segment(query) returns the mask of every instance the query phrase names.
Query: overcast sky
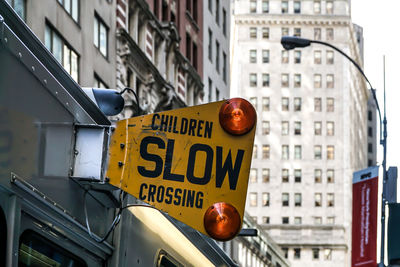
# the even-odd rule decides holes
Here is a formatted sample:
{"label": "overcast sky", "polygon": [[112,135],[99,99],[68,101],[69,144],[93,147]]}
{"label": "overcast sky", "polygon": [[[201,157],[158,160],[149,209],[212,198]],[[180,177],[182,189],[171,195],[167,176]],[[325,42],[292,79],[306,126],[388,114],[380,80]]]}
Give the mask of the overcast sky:
{"label": "overcast sky", "polygon": [[[384,86],[383,79],[383,55],[385,55],[386,61],[386,101],[388,128],[387,166],[396,166],[400,167],[400,72],[400,33],[399,29],[400,23],[400,15],[399,17],[400,4],[400,0],[351,0],[351,7],[352,21],[364,28],[364,71],[370,82],[377,90],[378,101],[383,115],[383,90]],[[382,146],[378,146],[378,163],[382,164]]]}

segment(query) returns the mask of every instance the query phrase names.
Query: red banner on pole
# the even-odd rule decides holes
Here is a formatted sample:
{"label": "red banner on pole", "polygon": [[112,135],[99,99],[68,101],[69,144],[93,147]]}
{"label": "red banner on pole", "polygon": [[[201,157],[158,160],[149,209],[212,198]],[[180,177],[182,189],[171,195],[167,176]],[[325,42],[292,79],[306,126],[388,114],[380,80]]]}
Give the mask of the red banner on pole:
{"label": "red banner on pole", "polygon": [[378,179],[379,167],[375,166],[359,171],[353,173],[353,193],[352,216],[352,267],[376,267],[377,265],[376,257],[377,243],[377,218],[378,184]]}

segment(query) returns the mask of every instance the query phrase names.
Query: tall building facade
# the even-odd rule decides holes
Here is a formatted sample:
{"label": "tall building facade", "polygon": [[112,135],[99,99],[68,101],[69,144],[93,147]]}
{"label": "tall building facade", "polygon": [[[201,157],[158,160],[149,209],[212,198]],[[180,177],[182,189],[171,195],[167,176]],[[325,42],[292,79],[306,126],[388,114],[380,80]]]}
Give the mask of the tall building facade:
{"label": "tall building facade", "polygon": [[203,2],[204,17],[203,21],[204,37],[203,35],[204,45],[203,61],[204,65],[203,77],[204,89],[204,98],[205,102],[211,102],[229,98],[230,81],[229,72],[230,68],[229,64],[230,46],[230,1],[218,0],[208,0]]}
{"label": "tall building facade", "polygon": [[231,37],[231,61],[232,67],[231,80],[232,96],[238,95],[249,99],[257,110],[258,118],[246,209],[283,249],[292,266],[349,266],[351,242],[351,196],[352,173],[368,165],[367,108],[369,93],[362,76],[345,57],[328,47],[315,44],[310,47],[288,51],[284,50],[280,43],[281,36],[291,35],[328,42],[339,48],[361,64],[362,60],[354,26],[350,19],[350,0],[281,0],[234,0],[232,4],[233,11]]}

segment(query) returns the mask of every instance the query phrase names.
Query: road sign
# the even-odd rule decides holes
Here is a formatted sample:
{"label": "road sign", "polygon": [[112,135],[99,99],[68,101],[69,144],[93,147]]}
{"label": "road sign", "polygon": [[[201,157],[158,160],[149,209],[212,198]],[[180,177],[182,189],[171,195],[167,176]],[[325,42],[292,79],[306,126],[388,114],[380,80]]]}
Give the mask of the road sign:
{"label": "road sign", "polygon": [[[221,101],[213,103],[141,116],[119,121],[111,138],[109,164],[106,176],[110,179],[110,183],[165,212],[173,217],[206,234],[208,230],[204,228],[203,218],[207,210],[222,207],[214,204],[224,202],[234,207],[240,216],[239,228],[242,224],[254,140],[256,115],[254,109],[247,101],[239,99],[248,106],[233,105],[231,100]],[[224,116],[220,111],[225,108],[234,124],[225,123],[225,127],[239,127],[240,131],[230,134],[221,126],[220,119],[224,121]],[[244,119],[244,124],[236,123]],[[253,119],[247,124],[249,118]]]}

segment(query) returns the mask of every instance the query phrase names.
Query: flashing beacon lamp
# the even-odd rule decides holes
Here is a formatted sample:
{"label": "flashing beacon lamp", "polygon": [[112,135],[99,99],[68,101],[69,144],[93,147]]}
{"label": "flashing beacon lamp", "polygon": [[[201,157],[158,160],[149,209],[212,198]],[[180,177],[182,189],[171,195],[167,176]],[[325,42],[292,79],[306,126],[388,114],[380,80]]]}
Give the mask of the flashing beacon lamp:
{"label": "flashing beacon lamp", "polygon": [[[217,202],[208,208],[204,216],[204,226],[207,233],[213,238],[219,241],[226,241],[235,237],[239,232],[241,228],[241,221],[240,214],[234,206],[228,203],[222,202]],[[256,112],[253,106],[247,100],[240,98],[233,98],[223,103],[219,112],[219,121],[221,126],[227,133],[238,136],[243,135],[251,131],[256,122]]]}

